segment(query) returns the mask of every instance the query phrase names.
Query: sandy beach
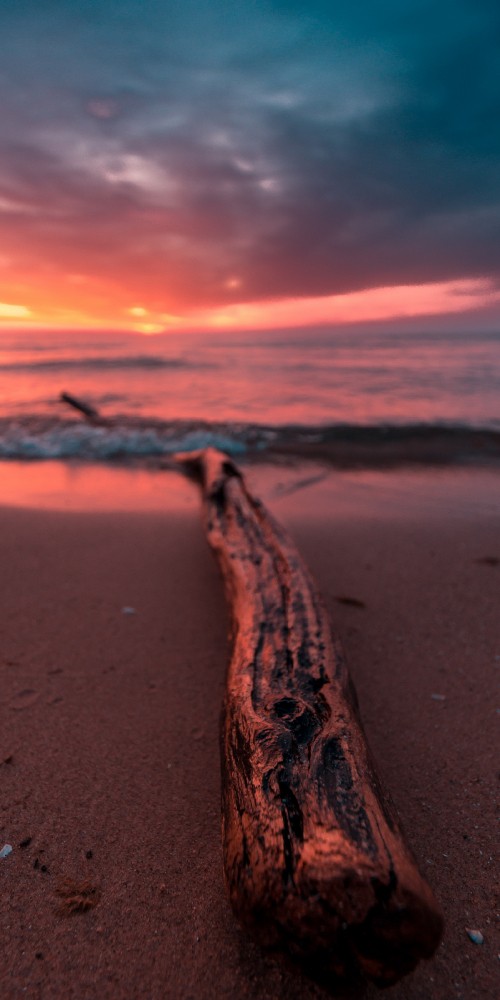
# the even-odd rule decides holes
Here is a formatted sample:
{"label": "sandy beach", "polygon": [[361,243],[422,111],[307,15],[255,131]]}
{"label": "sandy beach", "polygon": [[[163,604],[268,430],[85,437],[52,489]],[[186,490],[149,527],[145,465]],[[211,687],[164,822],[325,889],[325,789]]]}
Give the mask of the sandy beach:
{"label": "sandy beach", "polygon": [[[218,726],[228,652],[226,610],[218,572],[202,533],[196,487],[177,476],[134,478],[133,472],[106,470],[93,491],[91,473],[82,472],[71,489],[64,477],[48,497],[41,482],[17,496],[7,485],[0,514],[2,670],[0,748],[0,842],[14,848],[0,863],[2,892],[0,981],[3,1000],[73,998],[77,1000],[210,1000],[215,997],[290,1000],[325,1000],[331,993],[281,961],[262,953],[237,926],[226,901],[221,866]],[[498,474],[476,472],[340,474],[314,466],[249,471],[250,482],[292,534],[317,581],[345,649],[358,693],[366,733],[421,867],[442,904],[446,934],[435,958],[390,991],[395,1000],[475,1000],[495,997],[498,984],[498,943],[494,937],[493,815],[498,716],[500,525]],[[87,884],[91,907],[75,913],[58,891],[64,878]],[[480,930],[484,944],[472,943],[466,929]]]}

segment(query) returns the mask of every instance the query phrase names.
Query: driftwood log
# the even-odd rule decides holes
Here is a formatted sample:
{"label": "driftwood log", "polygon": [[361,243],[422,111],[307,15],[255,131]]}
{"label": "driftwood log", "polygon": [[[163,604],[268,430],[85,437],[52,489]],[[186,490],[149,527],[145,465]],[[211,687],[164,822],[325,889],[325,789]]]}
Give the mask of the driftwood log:
{"label": "driftwood log", "polygon": [[380,986],[389,986],[435,952],[442,933],[442,916],[430,888],[421,875],[405,841],[395,809],[379,782],[360,722],[356,697],[338,640],[332,635],[327,614],[310,574],[289,537],[247,488],[241,474],[229,458],[211,448],[193,455],[178,456],[202,482],[206,531],[222,572],[232,619],[232,647],[222,719],[222,795],[224,868],[230,899],[236,915],[266,947],[283,948],[320,970],[343,976],[363,975]]}

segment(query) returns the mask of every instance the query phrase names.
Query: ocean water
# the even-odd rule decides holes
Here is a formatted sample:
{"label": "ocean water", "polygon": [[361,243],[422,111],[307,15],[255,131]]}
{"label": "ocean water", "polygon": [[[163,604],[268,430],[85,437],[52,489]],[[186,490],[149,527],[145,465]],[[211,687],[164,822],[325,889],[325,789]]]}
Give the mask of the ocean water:
{"label": "ocean water", "polygon": [[[364,435],[367,444],[395,435],[442,432],[466,434],[479,431],[500,434],[500,334],[429,334],[363,331],[334,332],[321,330],[262,333],[222,333],[145,336],[104,332],[36,332],[24,330],[0,332],[0,458],[77,458],[103,461],[160,457],[175,450],[215,444],[237,454],[265,450],[286,439],[288,449]],[[106,422],[99,427],[88,424],[59,400],[63,390],[95,406]]]}

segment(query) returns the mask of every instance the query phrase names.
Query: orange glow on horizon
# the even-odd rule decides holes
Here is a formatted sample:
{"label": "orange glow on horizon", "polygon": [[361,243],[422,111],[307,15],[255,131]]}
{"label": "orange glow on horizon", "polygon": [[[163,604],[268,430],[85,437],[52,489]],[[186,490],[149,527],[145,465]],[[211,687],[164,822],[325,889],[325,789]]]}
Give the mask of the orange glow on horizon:
{"label": "orange glow on horizon", "polygon": [[69,328],[80,329],[119,329],[144,335],[153,335],[164,332],[261,329],[314,325],[332,325],[458,313],[500,304],[500,291],[485,279],[466,279],[424,284],[377,288],[327,296],[294,298],[225,304],[218,307],[188,309],[178,314],[148,303],[147,296],[124,303],[124,288],[81,275],[70,275],[65,282],[54,278],[36,287],[20,283],[2,286],[0,297],[0,326]]}

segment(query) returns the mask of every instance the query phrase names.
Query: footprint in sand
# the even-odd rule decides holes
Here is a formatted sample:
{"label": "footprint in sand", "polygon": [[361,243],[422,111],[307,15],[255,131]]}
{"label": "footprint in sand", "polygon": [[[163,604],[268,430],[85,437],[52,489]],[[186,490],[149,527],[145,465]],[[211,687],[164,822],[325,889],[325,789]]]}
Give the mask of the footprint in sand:
{"label": "footprint in sand", "polygon": [[36,703],[40,696],[39,692],[28,688],[20,691],[11,699],[10,706],[11,709],[19,711],[30,707]]}

